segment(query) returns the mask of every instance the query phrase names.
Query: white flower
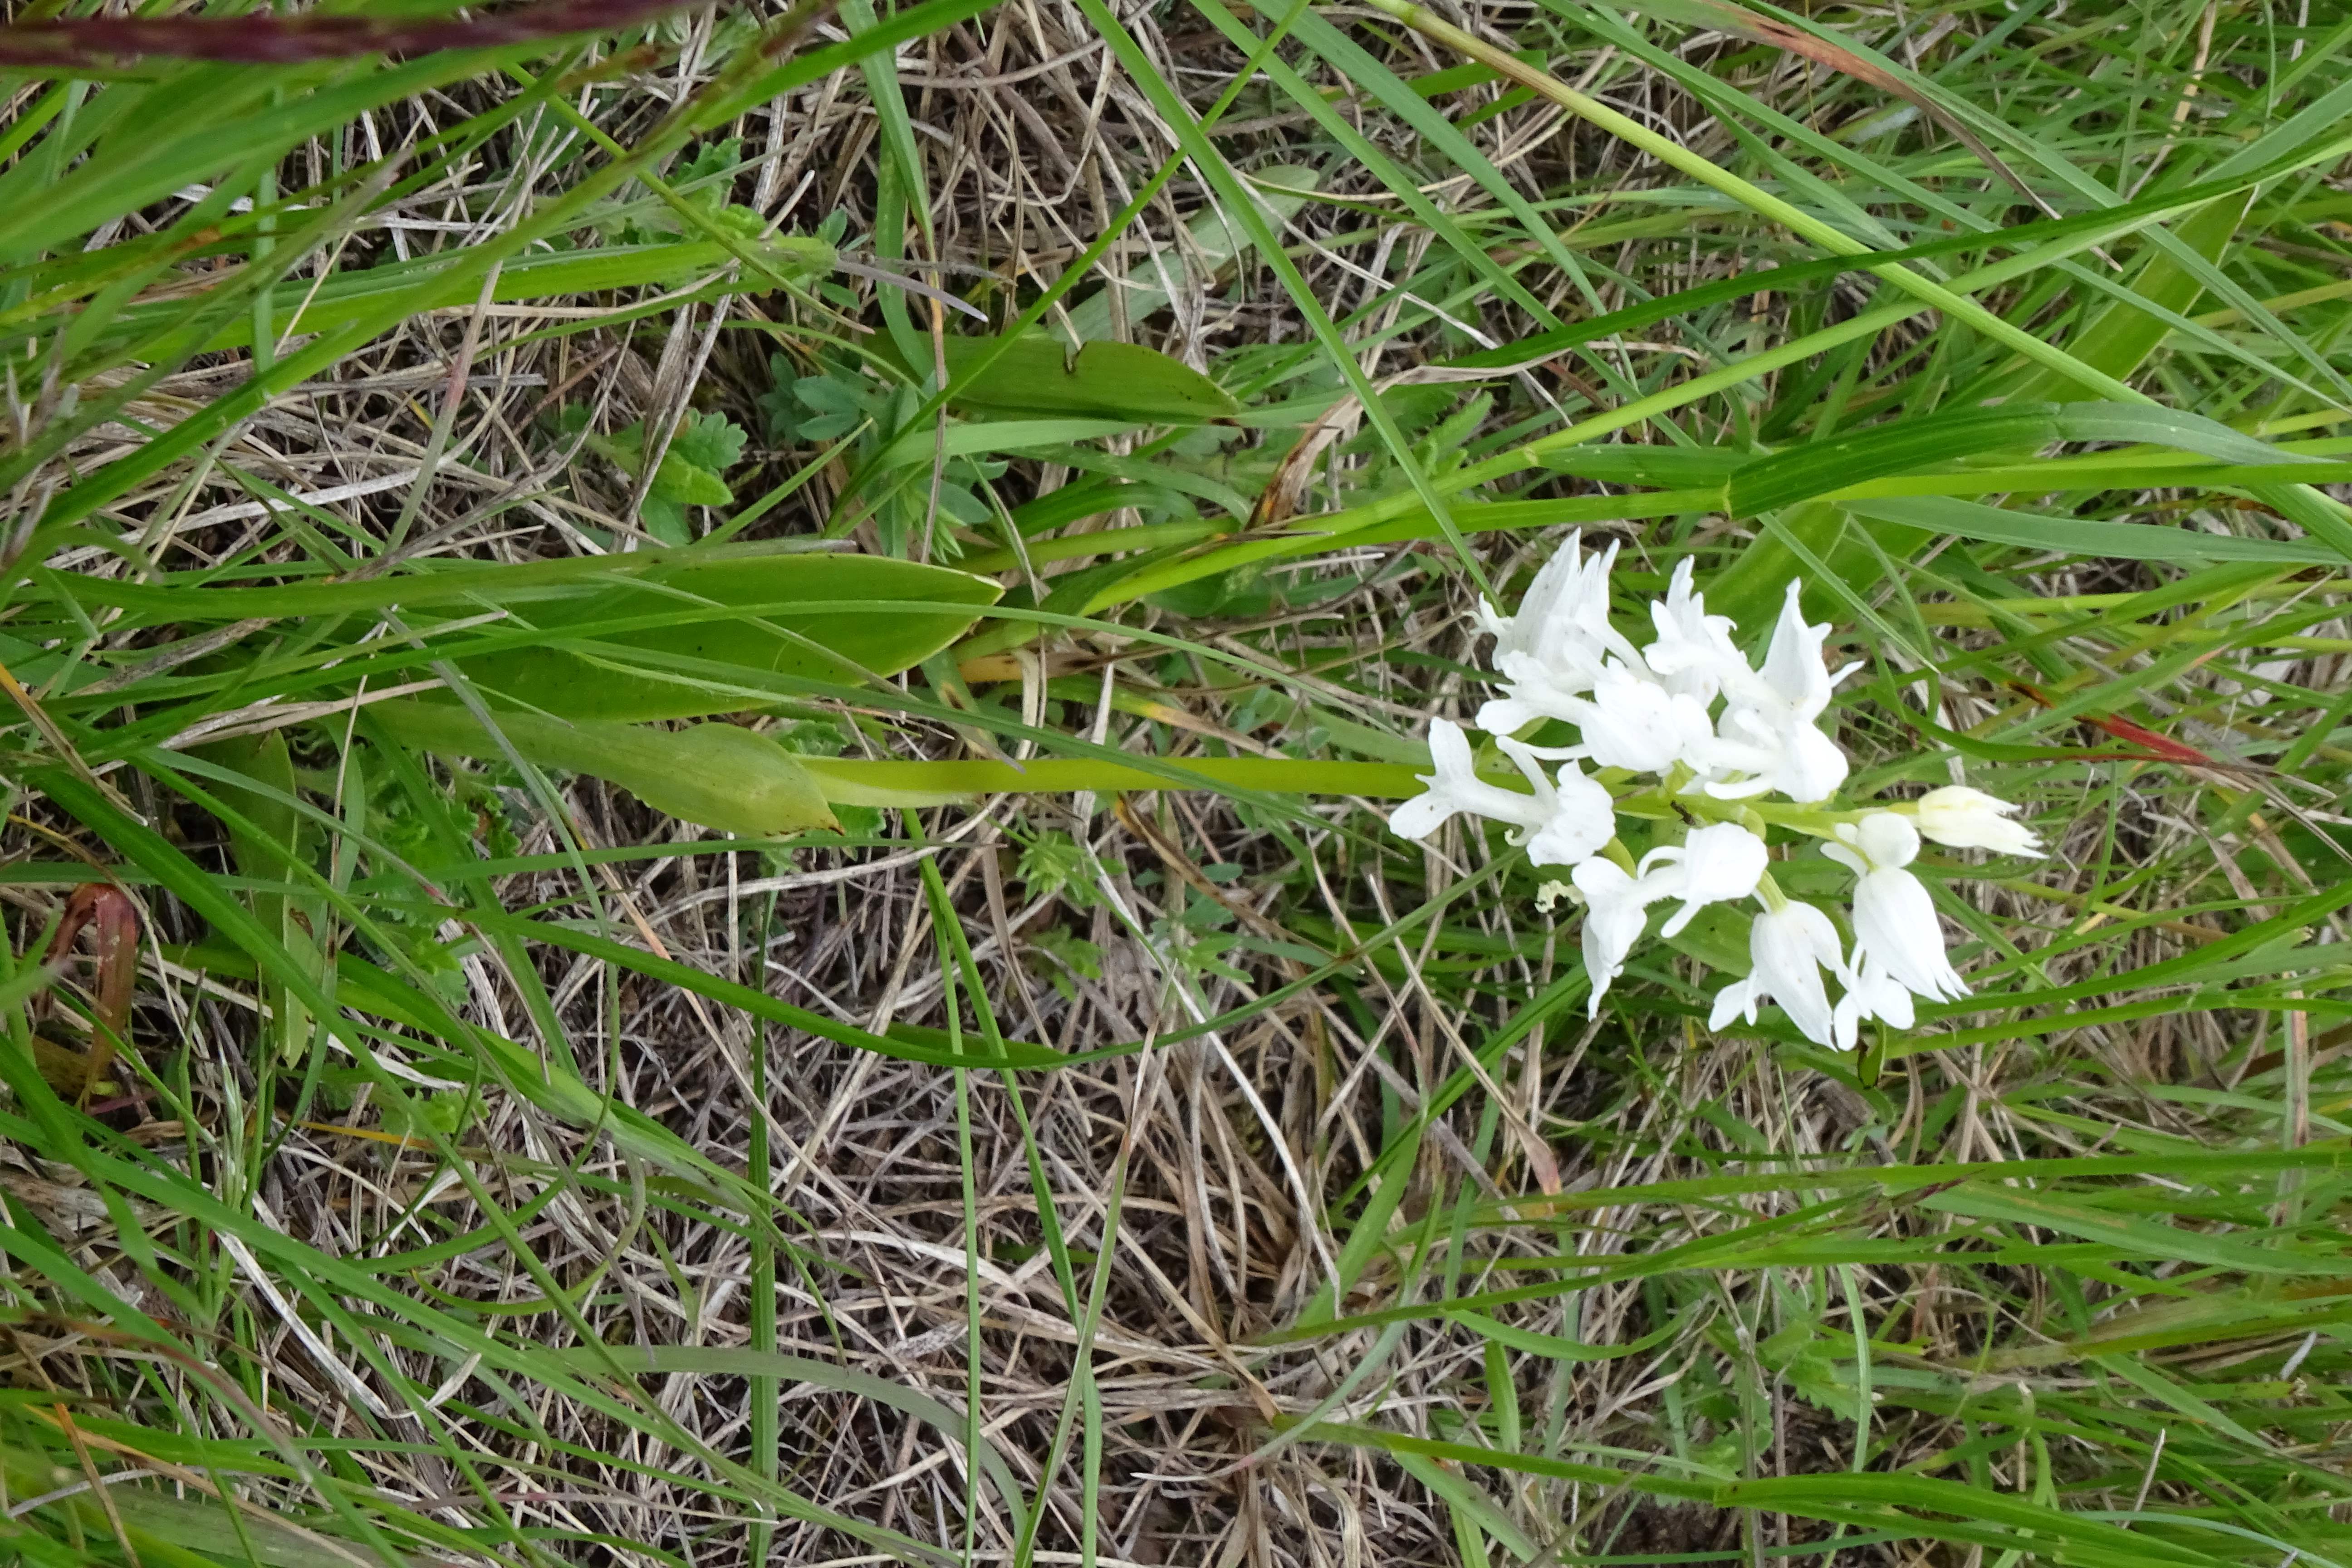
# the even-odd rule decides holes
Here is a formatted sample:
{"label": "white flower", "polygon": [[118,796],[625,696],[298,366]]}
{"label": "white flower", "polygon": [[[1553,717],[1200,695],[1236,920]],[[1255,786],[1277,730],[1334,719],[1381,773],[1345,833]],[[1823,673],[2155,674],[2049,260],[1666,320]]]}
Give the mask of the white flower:
{"label": "white flower", "polygon": [[[1547,819],[1525,841],[1529,861],[1536,866],[1575,866],[1592,857],[1612,839],[1615,833],[1614,801],[1608,790],[1572,762],[1559,769],[1557,784],[1551,790],[1552,807]],[[1533,749],[1507,737],[1498,737],[1497,744],[1531,780],[1541,781]]]}
{"label": "white flower", "polygon": [[1580,531],[1572,534],[1536,577],[1515,616],[1506,620],[1482,599],[1478,616],[1482,627],[1498,638],[1491,663],[1502,680],[1502,694],[1485,704],[1476,717],[1478,727],[1498,735],[1513,733],[1538,718],[1557,718],[1581,724],[1584,711],[1575,701],[1599,686],[1612,668],[1641,679],[1648,676],[1640,654],[1610,621],[1610,575],[1618,546],[1590,556],[1580,551]]}
{"label": "white flower", "polygon": [[1682,907],[1664,923],[1660,935],[1670,938],[1679,933],[1706,904],[1743,899],[1754,894],[1768,866],[1767,847],[1760,837],[1738,823],[1718,823],[1693,829],[1683,845],[1658,847],[1643,857],[1639,868],[1644,886],[1654,885],[1654,898],[1672,897],[1683,900]]}
{"label": "white flower", "polygon": [[1645,675],[1613,662],[1601,672],[1590,698],[1568,697],[1559,700],[1560,715],[1578,724],[1583,744],[1575,749],[1600,765],[1641,773],[1664,773],[1692,751],[1711,740],[1712,732],[1705,704],[1691,695],[1675,693]]}
{"label": "white flower", "polygon": [[[1508,685],[1525,688],[1527,699],[1538,699],[1545,693],[1576,695],[1591,689],[1606,658],[1636,663],[1640,655],[1609,621],[1610,575],[1618,547],[1588,557],[1580,551],[1580,531],[1572,534],[1530,584],[1516,616],[1506,619],[1483,599],[1477,615],[1481,627],[1497,638],[1492,664]],[[1478,727],[1497,733],[1509,733],[1545,710],[1532,710],[1510,723],[1511,698],[1507,695],[1481,712]]]}
{"label": "white flower", "polygon": [[1591,690],[1599,673],[1598,668],[1572,679],[1556,676],[1530,653],[1512,652],[1497,654],[1496,665],[1504,677],[1502,695],[1486,700],[1475,717],[1476,727],[1497,735],[1513,734],[1534,721],[1544,718],[1573,719],[1575,711],[1565,705],[1577,700],[1580,693]]}
{"label": "white flower", "polygon": [[1521,747],[1512,757],[1533,787],[1533,794],[1522,794],[1477,778],[1470,747],[1462,728],[1448,719],[1437,718],[1431,721],[1429,742],[1434,767],[1433,774],[1418,776],[1428,791],[1406,801],[1391,814],[1391,829],[1407,839],[1423,839],[1454,815],[1465,812],[1514,825],[1530,835],[1549,823],[1557,805],[1556,793]]}
{"label": "white flower", "polygon": [[[1495,656],[1497,660],[1512,653],[1535,655],[1543,628],[1566,604],[1571,607],[1579,604],[1587,593],[1587,565],[1580,551],[1580,530],[1571,533],[1560,550],[1541,568],[1527,591],[1515,616],[1506,616],[1482,596],[1476,616],[1481,628],[1496,638]],[[1604,583],[1612,561],[1606,557],[1599,563]]]}
{"label": "white flower", "polygon": [[1470,746],[1461,727],[1447,719],[1433,719],[1430,731],[1433,774],[1418,776],[1429,789],[1395,808],[1390,819],[1391,830],[1407,838],[1423,839],[1455,814],[1466,813],[1511,825],[1511,842],[1526,844],[1536,865],[1571,865],[1593,854],[1614,835],[1613,801],[1605,787],[1572,765],[1560,771],[1558,786],[1545,777],[1532,748],[1505,737],[1497,742],[1529,783],[1532,793],[1523,794],[1486,781],[1476,776]]}
{"label": "white flower", "polygon": [[1849,771],[1848,759],[1834,741],[1810,721],[1783,710],[1734,706],[1727,710],[1715,738],[1694,748],[1692,760],[1717,775],[1705,783],[1706,792],[1718,798],[1744,798],[1777,792],[1801,805],[1827,800],[1842,785]]}
{"label": "white flower", "polygon": [[1538,885],[1534,900],[1538,912],[1549,915],[1561,899],[1566,898],[1574,900],[1579,897],[1569,882],[1559,880],[1548,880]]}
{"label": "white flower", "polygon": [[1832,1026],[1835,1043],[1841,1049],[1853,1050],[1858,1042],[1860,1020],[1875,1017],[1898,1029],[1909,1029],[1916,1021],[1911,990],[1883,969],[1875,955],[1864,955],[1857,969],[1843,975],[1847,990],[1834,1009]]}
{"label": "white flower", "polygon": [[1939,844],[1958,848],[1982,848],[2001,854],[2037,856],[2042,854],[2038,837],[2028,826],[2006,819],[2021,808],[1967,786],[1954,785],[1932,790],[1918,801],[1916,825],[1919,834]]}
{"label": "white flower", "polygon": [[1827,914],[1812,905],[1792,900],[1756,917],[1748,934],[1752,972],[1717,994],[1708,1027],[1719,1031],[1737,1015],[1752,1024],[1761,1005],[1776,1001],[1804,1037],[1824,1046],[1832,1044],[1836,1026],[1822,972],[1825,968],[1846,979],[1840,939]]}
{"label": "white flower", "polygon": [[1906,868],[1919,852],[1919,837],[1908,819],[1891,812],[1876,812],[1838,828],[1841,843],[1825,846],[1827,855],[1862,874],[1853,899],[1857,972],[1869,961],[1876,972],[1920,995],[1944,1000],[1968,994],[1968,989],[1948,961],[1940,921],[1926,887]]}
{"label": "white flower", "polygon": [[1649,609],[1659,637],[1642,652],[1643,660],[1671,691],[1694,698],[1702,707],[1710,703],[1726,684],[1748,674],[1748,667],[1730,637],[1735,626],[1728,616],[1706,615],[1703,596],[1693,587],[1693,563],[1687,556],[1676,564],[1664,600],[1654,602]]}
{"label": "white flower", "polygon": [[1831,626],[1806,625],[1800,608],[1800,584],[1791,583],[1761,671],[1726,672],[1727,705],[1715,739],[1694,749],[1694,759],[1716,775],[1704,787],[1720,798],[1737,798],[1776,791],[1802,805],[1828,799],[1844,781],[1849,770],[1848,760],[1833,740],[1816,726],[1838,681],[1858,666],[1828,671],[1821,654]]}
{"label": "white flower", "polygon": [[1596,856],[1575,867],[1570,877],[1587,904],[1581,936],[1583,955],[1591,988],[1587,1016],[1596,1018],[1601,999],[1622,969],[1625,959],[1645,926],[1647,905],[1666,894],[1654,880],[1631,875],[1607,858]]}

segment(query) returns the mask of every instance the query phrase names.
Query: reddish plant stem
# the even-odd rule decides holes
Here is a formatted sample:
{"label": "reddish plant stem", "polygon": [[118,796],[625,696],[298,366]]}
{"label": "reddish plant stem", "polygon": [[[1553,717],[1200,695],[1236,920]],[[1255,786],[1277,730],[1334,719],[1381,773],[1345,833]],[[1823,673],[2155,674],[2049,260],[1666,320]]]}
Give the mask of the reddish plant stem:
{"label": "reddish plant stem", "polygon": [[247,64],[293,64],[376,54],[403,57],[439,51],[530,43],[631,27],[682,7],[681,0],[544,0],[511,10],[467,18],[379,18],[362,16],[78,17],[0,26],[0,66],[102,69],[145,57]]}

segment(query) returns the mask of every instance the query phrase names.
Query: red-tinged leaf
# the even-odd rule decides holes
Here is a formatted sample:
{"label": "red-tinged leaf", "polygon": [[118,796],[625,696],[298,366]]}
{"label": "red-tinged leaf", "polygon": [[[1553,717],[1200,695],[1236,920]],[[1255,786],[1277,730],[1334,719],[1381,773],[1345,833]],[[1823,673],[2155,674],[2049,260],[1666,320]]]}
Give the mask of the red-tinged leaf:
{"label": "red-tinged leaf", "polygon": [[[2065,751],[2063,754],[2080,760],[2162,761],[2190,765],[2248,771],[2245,764],[2215,758],[2194,747],[2174,740],[2132,721],[2111,715],[2082,715],[2080,721],[2106,734],[2147,748],[2145,753]],[[2008,679],[2001,683],[2043,708],[2055,708],[2055,700],[2045,689],[2024,680]]]}
{"label": "red-tinged leaf", "polygon": [[86,1063],[82,1067],[82,1093],[102,1078],[117,1047],[129,1042],[131,1005],[139,951],[139,916],[136,905],[121,889],[103,882],[80,885],[70,896],[44,960],[51,969],[61,969],[85,928],[91,931],[96,974],[94,986],[96,1026]]}
{"label": "red-tinged leaf", "polygon": [[2116,738],[2146,746],[2167,761],[2206,766],[2239,766],[2221,762],[2195,748],[2156,732],[2131,721],[2111,716],[2084,715],[2082,721]]}
{"label": "red-tinged leaf", "polygon": [[374,54],[407,57],[441,50],[547,41],[583,33],[613,31],[638,26],[681,7],[681,0],[544,0],[540,4],[473,17],[416,17],[335,15],[205,16],[90,16],[28,21],[0,27],[0,63],[61,69],[100,68],[147,57],[254,64],[286,64]]}

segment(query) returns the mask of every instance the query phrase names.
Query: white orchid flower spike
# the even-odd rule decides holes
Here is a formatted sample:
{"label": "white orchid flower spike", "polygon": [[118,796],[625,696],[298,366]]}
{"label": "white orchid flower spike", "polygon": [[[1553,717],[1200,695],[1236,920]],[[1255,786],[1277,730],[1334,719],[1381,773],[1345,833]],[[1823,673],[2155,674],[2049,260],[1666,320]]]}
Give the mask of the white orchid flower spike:
{"label": "white orchid flower spike", "polygon": [[[1923,837],[1945,847],[2039,855],[2042,844],[2012,804],[1963,785],[1936,789],[1913,805],[1863,813],[1838,798],[1852,773],[1829,712],[1838,685],[1858,664],[1832,668],[1823,658],[1832,627],[1804,620],[1801,584],[1788,584],[1760,666],[1750,667],[1730,616],[1708,613],[1689,557],[1676,561],[1664,590],[1627,617],[1647,621],[1655,637],[1638,648],[1612,618],[1615,544],[1588,554],[1574,532],[1536,576],[1512,616],[1482,599],[1475,624],[1495,640],[1489,661],[1498,688],[1475,718],[1528,781],[1527,794],[1476,776],[1469,741],[1452,721],[1432,719],[1426,791],[1392,812],[1393,831],[1417,840],[1462,813],[1504,822],[1534,867],[1569,870],[1542,881],[1537,905],[1545,913],[1572,887],[1584,912],[1580,938],[1594,1016],[1643,933],[1652,904],[1677,901],[1660,934],[1678,936],[1705,908],[1756,898],[1762,907],[1748,929],[1750,973],[1717,992],[1710,1024],[1717,1029],[1776,1003],[1808,1040],[1851,1047],[1866,1019],[1900,1030],[1916,1026],[1916,997],[1948,1001],[1969,994],[1949,959],[1933,897],[1912,869]],[[1829,857],[1855,872],[1850,957],[1830,911],[1790,898],[1772,882],[1766,827],[1784,840],[1823,839]],[[1574,729],[1571,742],[1525,744],[1514,737],[1537,722]]]}

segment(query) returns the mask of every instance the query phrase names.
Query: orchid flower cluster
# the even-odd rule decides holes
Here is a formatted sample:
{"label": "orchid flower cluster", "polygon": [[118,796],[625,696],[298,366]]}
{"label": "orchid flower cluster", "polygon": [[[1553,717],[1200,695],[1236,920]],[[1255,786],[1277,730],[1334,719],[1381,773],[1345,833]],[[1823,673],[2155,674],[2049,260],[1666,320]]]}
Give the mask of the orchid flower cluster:
{"label": "orchid flower cluster", "polygon": [[[1479,625],[1496,640],[1491,661],[1502,690],[1475,717],[1531,787],[1526,794],[1479,778],[1465,732],[1447,719],[1432,720],[1429,788],[1394,810],[1391,829],[1418,841],[1458,813],[1505,822],[1535,866],[1568,868],[1568,881],[1541,889],[1544,908],[1563,893],[1585,906],[1581,940],[1593,1015],[1647,926],[1653,904],[1675,902],[1659,934],[1675,938],[1707,906],[1753,900],[1749,973],[1717,994],[1710,1028],[1776,1002],[1808,1039],[1852,1049],[1865,1018],[1910,1028],[1916,998],[1957,999],[1968,989],[1950,963],[1932,898],[1910,867],[1925,838],[1944,846],[2037,856],[2041,845],[2010,804],[1962,785],[1936,789],[1916,801],[1844,809],[1833,800],[1850,773],[1847,755],[1819,722],[1839,682],[1858,666],[1829,670],[1822,655],[1830,626],[1805,624],[1792,582],[1759,668],[1738,650],[1729,617],[1707,614],[1685,558],[1649,612],[1656,637],[1639,648],[1610,622],[1610,577],[1617,550],[1584,554],[1579,533],[1544,567],[1510,618],[1482,600]],[[1769,875],[1767,823],[1824,839],[1824,855],[1853,872],[1850,952],[1828,911],[1784,894]],[[1680,843],[1658,845],[1636,860],[1617,837],[1619,812],[1689,825]],[[1548,749],[1513,738],[1538,721],[1574,725],[1580,743]]]}

